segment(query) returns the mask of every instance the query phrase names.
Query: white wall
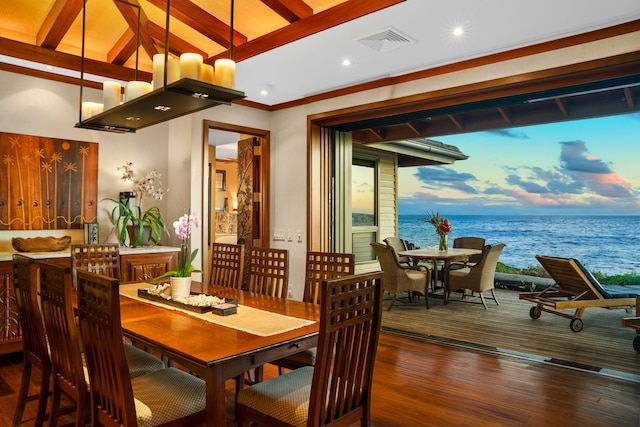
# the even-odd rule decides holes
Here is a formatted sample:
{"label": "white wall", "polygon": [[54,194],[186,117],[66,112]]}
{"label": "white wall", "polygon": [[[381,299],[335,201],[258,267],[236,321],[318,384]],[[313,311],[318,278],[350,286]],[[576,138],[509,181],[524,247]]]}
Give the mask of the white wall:
{"label": "white wall", "polygon": [[[301,299],[306,245],[306,233],[307,119],[309,115],[420,93],[513,75],[640,50],[640,32],[614,38],[505,62],[349,95],[272,113],[241,106],[220,106],[141,130],[130,136],[74,128],[73,124],[77,122],[78,87],[74,86],[0,71],[0,131],[94,142],[100,143],[98,189],[99,199],[117,196],[118,192],[125,190],[117,167],[127,161],[134,162],[136,171],[145,172],[156,167],[163,175],[164,184],[170,188],[166,198],[158,204],[169,224],[189,208],[194,212],[202,213],[202,167],[203,163],[202,136],[202,123],[204,119],[262,129],[271,131],[271,229],[302,230],[303,242],[298,243],[295,235],[292,242],[271,242],[271,246],[289,249],[291,254],[290,287],[296,299]],[[102,241],[110,227],[106,217],[107,203],[100,203],[99,208],[100,235]],[[17,232],[0,231],[0,250]],[[194,247],[200,247],[202,235],[196,235],[192,242]],[[87,90],[86,97],[99,98],[99,91]],[[167,243],[178,244],[173,237]]]}

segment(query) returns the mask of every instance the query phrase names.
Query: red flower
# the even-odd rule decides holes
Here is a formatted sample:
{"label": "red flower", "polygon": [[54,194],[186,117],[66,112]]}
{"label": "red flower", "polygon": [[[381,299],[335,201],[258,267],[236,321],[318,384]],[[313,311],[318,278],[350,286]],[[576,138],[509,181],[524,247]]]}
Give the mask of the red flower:
{"label": "red flower", "polygon": [[435,214],[431,214],[428,221],[434,225],[437,234],[441,235],[450,234],[452,231],[451,225],[448,219],[441,218],[437,212]]}

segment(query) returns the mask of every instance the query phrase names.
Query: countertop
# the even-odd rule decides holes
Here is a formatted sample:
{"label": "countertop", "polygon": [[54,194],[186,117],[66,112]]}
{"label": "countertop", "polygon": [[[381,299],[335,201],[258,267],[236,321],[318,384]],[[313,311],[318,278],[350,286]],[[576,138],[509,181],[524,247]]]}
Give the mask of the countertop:
{"label": "countertop", "polygon": [[[34,259],[45,259],[70,257],[70,248],[63,251],[47,252],[29,252],[7,251],[0,251],[0,261],[12,261],[12,256],[15,252]],[[121,255],[150,254],[156,253],[179,252],[180,248],[176,247],[162,246],[146,246],[144,247],[139,247],[135,248],[127,247],[120,247],[119,251]]]}

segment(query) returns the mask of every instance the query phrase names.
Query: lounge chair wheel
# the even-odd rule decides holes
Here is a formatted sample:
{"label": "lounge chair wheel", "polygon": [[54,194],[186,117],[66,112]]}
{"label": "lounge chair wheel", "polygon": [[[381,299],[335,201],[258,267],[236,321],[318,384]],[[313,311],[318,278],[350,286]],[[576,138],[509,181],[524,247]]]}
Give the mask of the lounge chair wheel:
{"label": "lounge chair wheel", "polygon": [[638,335],[634,338],[633,343],[633,347],[635,351],[640,353],[640,335]]}
{"label": "lounge chair wheel", "polygon": [[575,318],[570,321],[570,327],[573,332],[579,332],[582,330],[583,326],[583,321],[579,318]]}
{"label": "lounge chair wheel", "polygon": [[538,319],[541,315],[541,310],[538,310],[537,307],[532,307],[529,312],[531,318],[534,319]]}

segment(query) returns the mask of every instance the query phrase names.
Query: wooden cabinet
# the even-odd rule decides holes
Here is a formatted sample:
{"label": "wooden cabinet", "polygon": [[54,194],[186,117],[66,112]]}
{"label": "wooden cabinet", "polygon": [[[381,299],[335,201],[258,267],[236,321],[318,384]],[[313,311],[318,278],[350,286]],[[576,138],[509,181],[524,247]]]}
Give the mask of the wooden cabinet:
{"label": "wooden cabinet", "polygon": [[22,337],[19,325],[18,313],[13,283],[13,267],[11,261],[0,261],[0,306],[1,310],[0,315],[0,354],[5,354],[22,350]]}
{"label": "wooden cabinet", "polygon": [[[177,264],[179,249],[164,247],[160,250],[156,247],[149,248],[122,248],[120,255],[122,281],[144,281],[162,274],[167,271],[177,269]],[[0,263],[0,355],[14,352],[22,351],[22,337],[19,324],[19,320],[13,282],[13,265],[11,259],[4,258]],[[54,258],[47,258],[46,255],[34,253],[32,256],[40,261],[45,261],[70,266],[70,257],[62,255]],[[39,268],[39,262],[35,262],[33,268]]]}
{"label": "wooden cabinet", "polygon": [[142,254],[136,255],[121,255],[121,267],[122,281],[146,281],[163,274],[168,271],[177,269],[178,252],[171,252],[167,253]]}

